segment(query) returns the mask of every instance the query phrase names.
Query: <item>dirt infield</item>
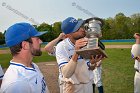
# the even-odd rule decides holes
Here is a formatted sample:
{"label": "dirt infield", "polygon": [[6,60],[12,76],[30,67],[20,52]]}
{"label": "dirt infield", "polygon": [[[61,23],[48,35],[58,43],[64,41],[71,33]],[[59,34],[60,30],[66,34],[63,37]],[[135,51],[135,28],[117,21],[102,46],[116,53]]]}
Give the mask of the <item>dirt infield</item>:
{"label": "dirt infield", "polygon": [[40,62],[42,63],[37,63],[37,64],[42,72],[44,76],[47,83],[47,85],[50,91],[50,93],[59,93],[59,89],[58,78],[58,67],[56,62]]}
{"label": "dirt infield", "polygon": [[105,48],[131,48],[133,46],[131,45],[105,45]]}

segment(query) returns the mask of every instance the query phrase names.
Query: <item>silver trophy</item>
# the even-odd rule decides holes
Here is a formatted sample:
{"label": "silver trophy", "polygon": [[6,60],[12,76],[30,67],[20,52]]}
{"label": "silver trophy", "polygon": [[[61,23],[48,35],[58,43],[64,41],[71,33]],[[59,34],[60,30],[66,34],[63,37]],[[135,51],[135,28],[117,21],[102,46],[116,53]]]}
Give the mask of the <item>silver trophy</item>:
{"label": "silver trophy", "polygon": [[103,55],[101,56],[107,58],[107,56],[104,50],[105,50],[105,48],[102,42],[99,41],[99,38],[102,37],[101,27],[103,26],[103,20],[99,18],[95,17],[93,18],[86,19],[84,25],[83,25],[86,31],[86,38],[88,38],[88,40],[89,40],[87,45],[84,47],[78,50],[75,51],[84,58],[89,59],[91,58],[91,55],[95,55],[93,56],[99,55]]}

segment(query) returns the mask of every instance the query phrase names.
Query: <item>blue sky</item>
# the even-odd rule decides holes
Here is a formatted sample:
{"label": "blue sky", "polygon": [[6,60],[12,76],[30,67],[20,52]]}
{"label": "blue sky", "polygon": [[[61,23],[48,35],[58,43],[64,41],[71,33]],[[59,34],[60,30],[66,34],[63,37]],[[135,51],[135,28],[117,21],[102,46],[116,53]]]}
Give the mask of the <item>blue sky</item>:
{"label": "blue sky", "polygon": [[4,31],[6,29],[13,24],[17,22],[27,22],[33,24],[39,24],[43,22],[45,22],[51,24],[58,21],[61,21],[70,16],[73,17],[78,18],[82,18],[84,19],[95,16],[102,18],[106,18],[113,17],[118,13],[121,12],[125,14],[127,16],[129,16],[135,13],[140,13],[140,0],[98,0],[58,0],[60,1],[52,0],[0,0],[0,32]]}

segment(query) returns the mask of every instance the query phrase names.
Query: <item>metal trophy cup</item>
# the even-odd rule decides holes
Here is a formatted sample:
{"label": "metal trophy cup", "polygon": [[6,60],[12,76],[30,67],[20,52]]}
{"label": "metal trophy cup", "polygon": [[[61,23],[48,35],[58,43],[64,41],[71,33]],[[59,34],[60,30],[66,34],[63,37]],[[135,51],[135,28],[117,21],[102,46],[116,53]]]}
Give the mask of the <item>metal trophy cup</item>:
{"label": "metal trophy cup", "polygon": [[105,49],[104,45],[100,42],[99,42],[98,38],[102,37],[101,28],[103,24],[103,20],[102,20],[99,18],[93,17],[95,18],[90,18],[86,20],[85,21],[84,27],[86,31],[86,36],[89,40],[87,45],[84,47],[78,50],[75,51],[84,58],[89,59],[91,58],[91,55],[95,55],[94,56],[98,55],[102,55],[103,58],[107,58],[107,56],[104,50]]}

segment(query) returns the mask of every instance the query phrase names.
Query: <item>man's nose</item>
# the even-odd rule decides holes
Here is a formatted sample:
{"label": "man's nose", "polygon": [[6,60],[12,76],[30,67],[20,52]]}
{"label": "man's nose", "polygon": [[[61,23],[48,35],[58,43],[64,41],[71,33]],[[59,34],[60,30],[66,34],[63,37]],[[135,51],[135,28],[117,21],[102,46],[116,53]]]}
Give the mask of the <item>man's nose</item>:
{"label": "man's nose", "polygon": [[40,39],[39,38],[39,43],[42,44],[44,42]]}

